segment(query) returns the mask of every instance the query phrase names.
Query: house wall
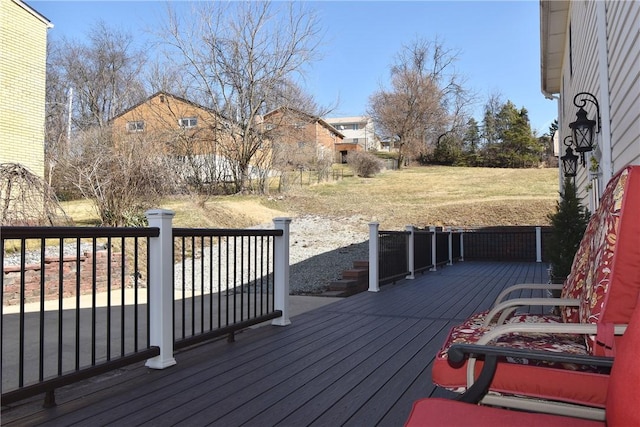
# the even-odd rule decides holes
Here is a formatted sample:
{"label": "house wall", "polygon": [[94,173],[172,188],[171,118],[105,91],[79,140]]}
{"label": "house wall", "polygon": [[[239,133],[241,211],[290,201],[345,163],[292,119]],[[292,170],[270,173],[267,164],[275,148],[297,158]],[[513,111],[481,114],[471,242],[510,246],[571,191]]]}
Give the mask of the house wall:
{"label": "house wall", "polygon": [[307,149],[312,144],[325,155],[330,155],[334,161],[340,161],[336,156],[336,151],[335,146],[342,142],[343,138],[335,133],[335,131],[328,127],[319,120],[305,114],[298,114],[294,111],[285,113],[281,109],[270,113],[264,117],[265,129],[271,133],[269,137],[276,141],[296,147],[294,151],[300,149],[304,151],[303,155],[309,152],[300,146],[304,145]]}
{"label": "house wall", "polygon": [[[359,145],[364,150],[380,150],[380,144],[375,135],[373,123],[368,117],[362,116],[354,117],[330,118],[325,120],[340,131],[344,136],[344,142]],[[354,124],[358,124],[358,130],[352,128]]]}
{"label": "house wall", "polygon": [[[573,103],[574,96],[578,93],[585,91],[593,93],[599,98],[598,77],[597,73],[598,67],[597,44],[595,20],[595,11],[593,5],[586,4],[572,5],[569,18],[566,42],[562,81],[562,97],[563,101],[559,121],[560,129],[562,129],[562,140],[571,133],[569,123],[575,121],[578,108]],[[579,167],[576,182],[578,193],[584,204],[589,204],[589,192],[590,176],[587,169]],[[595,118],[595,107],[590,104],[585,106],[589,118]],[[593,154],[587,154],[587,165],[589,165],[589,157]]]}
{"label": "house wall", "polygon": [[[129,138],[142,139],[151,144],[155,144],[153,148],[166,154],[183,155],[209,154],[215,151],[215,143],[219,141],[218,128],[214,114],[193,104],[175,98],[169,95],[157,95],[117,117],[112,122],[113,131],[117,141],[125,141]],[[197,125],[192,128],[181,128],[179,119],[193,117],[197,118]],[[129,131],[128,123],[144,121],[144,131]]]}
{"label": "house wall", "polygon": [[[640,66],[640,42],[638,29],[640,25],[640,3],[611,1],[601,2],[583,2],[571,1],[569,10],[560,97],[559,120],[562,139],[570,133],[569,123],[575,121],[578,108],[573,102],[576,94],[580,92],[588,92],[595,95],[600,105],[602,131],[596,135],[597,148],[592,152],[586,154],[586,169],[579,166],[576,181],[578,192],[584,204],[592,210],[597,206],[599,196],[611,176],[629,164],[640,164]],[[584,107],[590,119],[596,119],[596,107],[588,101]]]}
{"label": "house wall", "polygon": [[0,5],[0,99],[0,163],[20,163],[38,176],[44,177],[44,141],[46,73],[46,48],[47,30],[50,26],[49,22],[21,2],[12,0],[1,0]]}
{"label": "house wall", "polygon": [[335,151],[335,145],[342,142],[343,138],[340,138],[327,128],[320,124],[321,123],[316,122],[314,128],[315,126],[316,138],[316,142],[320,145],[326,150],[333,152]]}
{"label": "house wall", "polygon": [[612,159],[613,169],[617,171],[629,164],[640,164],[640,80],[639,76],[640,62],[640,2],[635,1],[625,2],[613,1],[606,3],[607,15],[608,59],[610,72],[609,80],[611,119]]}

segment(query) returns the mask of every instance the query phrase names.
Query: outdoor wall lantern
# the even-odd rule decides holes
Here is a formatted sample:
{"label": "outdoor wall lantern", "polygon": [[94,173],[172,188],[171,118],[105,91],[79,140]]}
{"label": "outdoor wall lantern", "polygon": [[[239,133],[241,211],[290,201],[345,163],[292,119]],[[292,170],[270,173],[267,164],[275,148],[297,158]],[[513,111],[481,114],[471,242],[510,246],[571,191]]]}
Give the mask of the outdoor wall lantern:
{"label": "outdoor wall lantern", "polygon": [[[589,152],[593,150],[594,135],[594,129],[597,124],[597,129],[595,133],[599,133],[601,129],[599,104],[596,98],[593,94],[586,92],[579,92],[574,98],[573,102],[575,106],[579,108],[577,114],[577,120],[568,124],[572,131],[573,141],[575,145],[575,151],[580,153],[582,166],[585,166],[584,152]],[[584,109],[588,101],[596,106],[596,120],[591,120],[587,118],[587,113]]]}
{"label": "outdoor wall lantern", "polygon": [[577,164],[578,156],[574,154],[573,150],[571,147],[572,143],[571,136],[567,136],[562,143],[567,147],[565,155],[561,156],[563,171],[565,177],[575,177],[577,173]]}

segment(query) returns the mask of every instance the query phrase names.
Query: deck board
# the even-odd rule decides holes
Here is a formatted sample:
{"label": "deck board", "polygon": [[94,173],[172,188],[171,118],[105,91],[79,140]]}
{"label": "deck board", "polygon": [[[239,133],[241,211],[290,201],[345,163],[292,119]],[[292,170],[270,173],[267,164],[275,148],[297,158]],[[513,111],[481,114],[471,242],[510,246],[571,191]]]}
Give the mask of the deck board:
{"label": "deck board", "polygon": [[[292,324],[286,327],[264,326],[239,332],[234,343],[219,340],[183,350],[176,354],[177,365],[161,371],[150,370],[139,364],[110,374],[60,389],[56,393],[58,407],[41,409],[41,398],[22,402],[11,408],[3,408],[2,425],[127,425],[301,426],[305,425],[324,426],[401,426],[409,414],[413,400],[428,396],[450,396],[450,392],[434,387],[430,378],[433,359],[451,327],[473,313],[488,308],[503,287],[517,283],[547,283],[546,265],[532,263],[463,262],[419,275],[413,280],[405,280],[385,286],[377,293],[361,293],[292,318]],[[532,296],[531,292],[523,291],[515,296]]]}

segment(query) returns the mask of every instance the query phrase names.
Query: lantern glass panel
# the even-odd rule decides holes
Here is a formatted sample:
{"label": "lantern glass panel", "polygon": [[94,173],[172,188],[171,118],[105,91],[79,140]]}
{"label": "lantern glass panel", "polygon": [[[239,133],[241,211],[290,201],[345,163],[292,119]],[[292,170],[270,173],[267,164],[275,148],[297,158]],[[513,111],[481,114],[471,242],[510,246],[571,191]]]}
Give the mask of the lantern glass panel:
{"label": "lantern glass panel", "polygon": [[577,162],[578,156],[576,156],[571,148],[567,148],[565,155],[561,157],[563,168],[563,172],[565,177],[575,177],[577,170]]}

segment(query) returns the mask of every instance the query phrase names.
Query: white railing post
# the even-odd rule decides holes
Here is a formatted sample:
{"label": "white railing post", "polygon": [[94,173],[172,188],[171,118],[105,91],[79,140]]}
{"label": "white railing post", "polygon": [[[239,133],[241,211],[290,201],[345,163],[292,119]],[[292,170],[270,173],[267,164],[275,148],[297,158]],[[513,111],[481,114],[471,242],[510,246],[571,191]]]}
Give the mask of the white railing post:
{"label": "white railing post", "polygon": [[453,242],[452,229],[453,228],[449,227],[447,228],[448,232],[448,261],[447,265],[453,265]]}
{"label": "white railing post", "polygon": [[282,316],[272,320],[272,325],[285,326],[290,324],[289,313],[289,293],[290,289],[289,276],[290,271],[289,258],[290,228],[291,218],[273,218],[275,228],[283,231],[282,237],[276,237],[275,241],[274,278],[274,298],[275,310],[282,310]]}
{"label": "white railing post", "polygon": [[437,271],[437,266],[436,268],[437,261],[436,246],[437,248],[436,241],[436,228],[435,226],[431,226],[430,225],[429,230],[431,234],[432,258],[432,266],[430,270],[431,271]]}
{"label": "white railing post", "polygon": [[406,279],[415,279],[415,260],[414,256],[415,252],[415,227],[411,225],[406,226],[406,231],[409,232],[408,253],[408,270],[409,274],[406,277]]}
{"label": "white railing post", "polygon": [[369,285],[368,292],[379,292],[379,280],[378,262],[379,240],[378,236],[379,228],[379,223],[373,222],[369,224]]}
{"label": "white railing post", "polygon": [[174,347],[173,336],[173,258],[172,253],[173,245],[172,222],[174,211],[159,209],[153,209],[145,212],[150,227],[157,227],[161,230],[158,237],[149,238],[149,282],[148,286],[149,298],[149,315],[150,345],[160,347],[160,355],[147,360],[146,366],[153,369],[163,369],[176,364],[173,352]]}
{"label": "white railing post", "polygon": [[460,235],[460,260],[458,261],[463,262],[464,260],[464,231],[463,229],[459,229]]}
{"label": "white railing post", "polygon": [[541,227],[537,225],[536,230],[536,262],[540,263],[541,261],[542,263],[542,252],[541,231]]}

